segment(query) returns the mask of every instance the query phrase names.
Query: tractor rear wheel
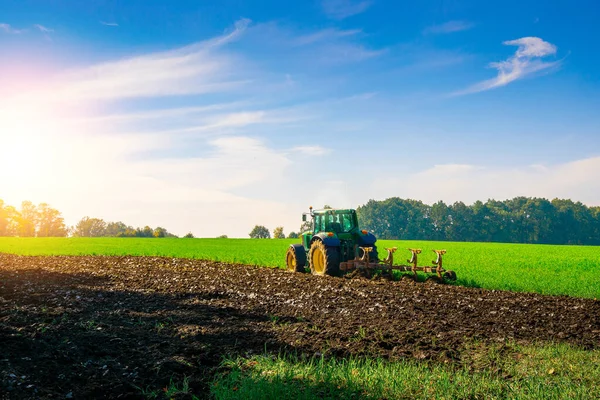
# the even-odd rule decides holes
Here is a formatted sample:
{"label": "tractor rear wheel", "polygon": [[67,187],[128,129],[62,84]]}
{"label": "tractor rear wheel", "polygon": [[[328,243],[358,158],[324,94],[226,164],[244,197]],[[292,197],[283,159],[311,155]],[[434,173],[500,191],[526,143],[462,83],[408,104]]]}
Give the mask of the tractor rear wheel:
{"label": "tractor rear wheel", "polygon": [[306,256],[306,252],[304,248],[301,244],[292,244],[288,249],[286,255],[286,262],[287,270],[291,272],[304,272],[307,260]]}
{"label": "tractor rear wheel", "polygon": [[339,248],[326,246],[321,240],[315,240],[310,247],[309,254],[311,273],[315,275],[323,275],[338,276],[340,273],[340,261]]}

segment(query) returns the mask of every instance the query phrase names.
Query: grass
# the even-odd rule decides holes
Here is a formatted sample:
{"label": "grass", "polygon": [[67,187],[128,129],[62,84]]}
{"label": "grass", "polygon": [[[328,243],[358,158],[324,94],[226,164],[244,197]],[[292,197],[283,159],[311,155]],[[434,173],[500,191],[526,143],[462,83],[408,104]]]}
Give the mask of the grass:
{"label": "grass", "polygon": [[[433,258],[432,249],[445,249],[449,252],[444,256],[444,266],[455,271],[458,277],[457,284],[467,286],[504,290],[520,291],[591,298],[600,298],[600,246],[573,246],[446,242],[408,241],[392,241],[382,240],[378,242],[380,257],[385,257],[384,247],[398,247],[395,257],[396,263],[404,263],[410,254],[405,248],[418,247],[423,249],[418,265],[430,265]],[[187,239],[165,238],[157,239],[135,238],[0,238],[0,252],[28,255],[142,255],[193,258],[275,267],[284,267],[284,254],[290,243],[297,243],[298,239],[265,240],[239,239]]]}
{"label": "grass", "polygon": [[140,387],[133,385],[139,392],[143,398],[148,399],[171,399],[175,397],[183,395],[188,395],[184,398],[198,399],[198,397],[192,394],[189,385],[189,379],[186,377],[184,377],[183,382],[179,385],[171,379],[169,385],[168,385],[161,389],[140,388]]}
{"label": "grass", "polygon": [[462,365],[419,362],[412,361],[387,362],[383,360],[363,359],[302,359],[292,356],[239,358],[226,360],[223,364],[225,371],[215,381],[211,387],[213,396],[218,400],[237,399],[427,399],[575,399],[600,398],[600,352],[582,350],[564,344],[531,346],[513,345],[507,346],[475,346],[466,353]]}

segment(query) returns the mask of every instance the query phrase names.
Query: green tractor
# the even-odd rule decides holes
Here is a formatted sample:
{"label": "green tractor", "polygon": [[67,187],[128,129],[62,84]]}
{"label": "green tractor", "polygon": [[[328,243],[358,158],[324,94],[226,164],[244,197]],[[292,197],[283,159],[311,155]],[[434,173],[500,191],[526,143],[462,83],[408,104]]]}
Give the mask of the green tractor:
{"label": "green tractor", "polygon": [[[312,274],[336,276],[349,271],[360,270],[365,276],[371,276],[373,271],[381,271],[392,277],[392,270],[411,272],[413,277],[417,281],[417,272],[432,273],[437,275],[436,279],[441,282],[445,280],[457,280],[454,271],[444,269],[442,259],[447,250],[431,250],[437,255],[431,266],[418,266],[418,256],[423,250],[415,248],[408,248],[412,255],[405,265],[394,265],[393,257],[397,247],[385,248],[388,256],[383,260],[379,260],[376,243],[377,239],[373,234],[359,227],[355,209],[330,209],[314,210],[310,206],[310,212],[302,215],[303,224],[305,228],[301,234],[301,244],[291,244],[286,253],[286,265],[288,270],[294,272],[304,272],[308,265]],[[307,216],[311,216],[311,221],[307,221]]]}
{"label": "green tractor", "polygon": [[296,272],[304,272],[307,264],[314,275],[328,275],[335,276],[340,274],[349,261],[366,258],[373,263],[379,263],[375,243],[377,239],[373,234],[359,228],[355,209],[330,209],[314,210],[310,206],[310,212],[302,215],[303,222],[307,223],[307,216],[311,216],[310,228],[301,233],[302,244],[292,244],[289,248],[286,255],[286,263],[288,270]]}

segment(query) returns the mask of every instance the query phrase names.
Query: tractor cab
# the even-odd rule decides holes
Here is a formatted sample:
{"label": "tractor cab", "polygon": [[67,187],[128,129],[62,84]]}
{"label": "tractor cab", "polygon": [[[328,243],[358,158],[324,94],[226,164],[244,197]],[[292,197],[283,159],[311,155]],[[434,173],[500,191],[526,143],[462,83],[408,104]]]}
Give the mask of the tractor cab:
{"label": "tractor cab", "polygon": [[355,210],[343,210],[325,209],[323,210],[317,210],[312,212],[313,222],[313,227],[312,231],[314,235],[320,232],[333,232],[337,234],[342,233],[348,233],[357,228],[358,224]]}
{"label": "tractor cab", "polygon": [[[304,213],[303,218],[305,229],[302,233],[302,243],[308,252],[312,241],[317,237],[324,236],[338,238],[336,239],[351,240],[358,232],[358,223],[356,211],[352,209],[331,209],[313,210],[311,206],[310,213]],[[307,216],[309,215],[313,219],[307,223]]]}

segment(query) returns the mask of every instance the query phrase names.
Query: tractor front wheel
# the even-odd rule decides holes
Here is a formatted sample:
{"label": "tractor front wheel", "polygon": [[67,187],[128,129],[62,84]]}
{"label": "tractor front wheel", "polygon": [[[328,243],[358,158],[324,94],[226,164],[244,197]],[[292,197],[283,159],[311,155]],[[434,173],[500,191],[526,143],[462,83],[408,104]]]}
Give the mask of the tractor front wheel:
{"label": "tractor front wheel", "polygon": [[315,240],[310,247],[309,254],[311,273],[315,275],[323,275],[338,276],[340,273],[340,261],[339,248],[326,246],[321,240]]}
{"label": "tractor front wheel", "polygon": [[291,272],[304,272],[306,264],[306,253],[304,247],[300,244],[292,244],[288,249],[286,255],[286,262],[287,270]]}

